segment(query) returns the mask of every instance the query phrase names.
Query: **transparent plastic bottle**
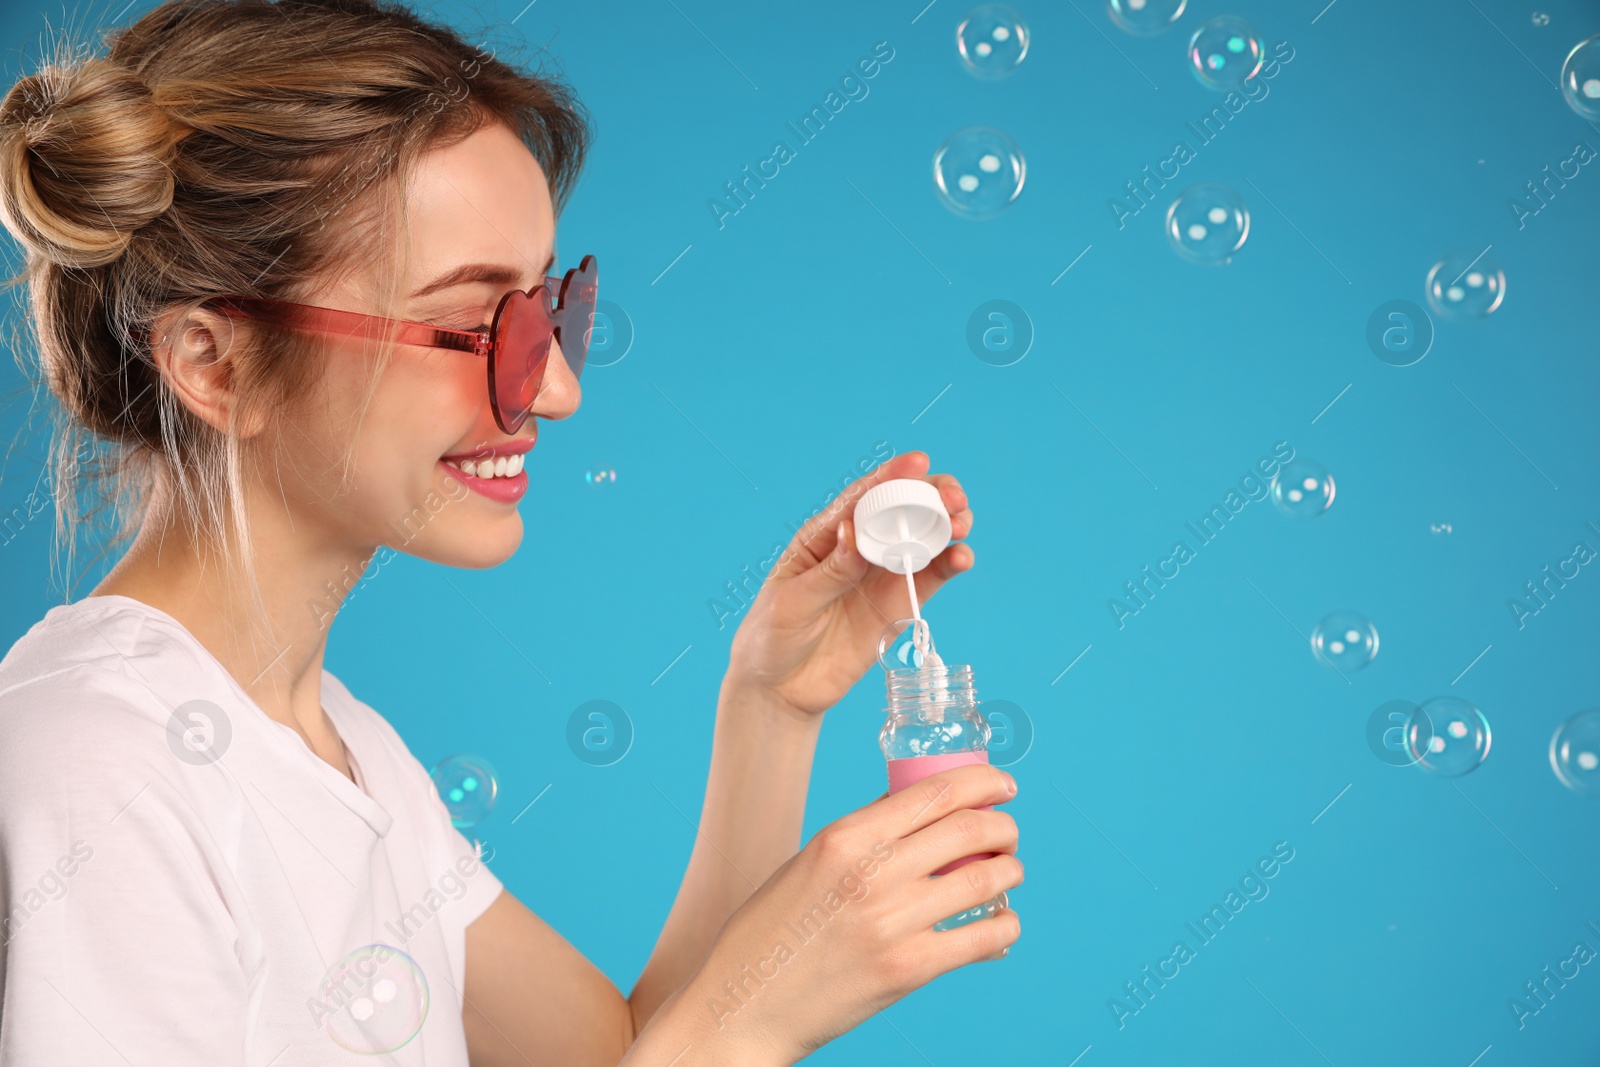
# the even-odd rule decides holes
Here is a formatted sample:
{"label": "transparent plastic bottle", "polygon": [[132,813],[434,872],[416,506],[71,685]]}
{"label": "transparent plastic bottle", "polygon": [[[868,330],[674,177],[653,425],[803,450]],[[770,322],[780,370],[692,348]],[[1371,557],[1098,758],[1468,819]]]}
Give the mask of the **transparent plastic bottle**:
{"label": "transparent plastic bottle", "polygon": [[[921,619],[903,619],[889,625],[879,643],[879,661],[886,673],[887,695],[886,720],[879,734],[880,747],[886,759],[890,793],[896,792],[932,774],[961,765],[988,762],[989,725],[978,707],[970,665],[945,665],[935,651],[927,623]],[[991,916],[1008,903],[1004,890],[996,898],[935,923],[934,930],[947,930]],[[932,873],[942,876],[968,863],[997,854],[985,851],[958,859]]]}

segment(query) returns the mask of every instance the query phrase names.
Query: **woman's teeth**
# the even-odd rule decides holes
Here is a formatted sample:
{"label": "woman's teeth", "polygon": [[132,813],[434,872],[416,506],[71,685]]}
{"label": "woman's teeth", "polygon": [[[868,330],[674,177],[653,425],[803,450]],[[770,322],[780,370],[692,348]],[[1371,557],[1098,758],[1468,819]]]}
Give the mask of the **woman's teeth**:
{"label": "woman's teeth", "polygon": [[478,460],[468,459],[460,460],[444,459],[445,463],[471,476],[481,478],[512,477],[522,472],[524,465],[524,454],[512,454]]}

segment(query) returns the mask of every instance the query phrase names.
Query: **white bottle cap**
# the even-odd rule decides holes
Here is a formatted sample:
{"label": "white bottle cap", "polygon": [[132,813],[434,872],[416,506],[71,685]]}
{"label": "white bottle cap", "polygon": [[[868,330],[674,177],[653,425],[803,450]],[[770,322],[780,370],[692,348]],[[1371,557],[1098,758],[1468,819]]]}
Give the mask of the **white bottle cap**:
{"label": "white bottle cap", "polygon": [[907,478],[886,480],[865,493],[856,505],[853,519],[858,550],[868,561],[900,574],[919,571],[950,544],[952,525],[937,487],[920,479]]}

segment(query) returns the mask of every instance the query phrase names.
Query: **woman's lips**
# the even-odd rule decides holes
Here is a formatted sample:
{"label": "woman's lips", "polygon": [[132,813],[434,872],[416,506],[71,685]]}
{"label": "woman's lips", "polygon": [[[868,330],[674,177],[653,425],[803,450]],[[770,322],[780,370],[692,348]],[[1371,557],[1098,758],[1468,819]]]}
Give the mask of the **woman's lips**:
{"label": "woman's lips", "polygon": [[492,500],[504,503],[516,503],[525,495],[528,487],[528,477],[525,469],[514,475],[482,478],[464,471],[441,459],[439,463],[450,475],[460,481],[470,489]]}

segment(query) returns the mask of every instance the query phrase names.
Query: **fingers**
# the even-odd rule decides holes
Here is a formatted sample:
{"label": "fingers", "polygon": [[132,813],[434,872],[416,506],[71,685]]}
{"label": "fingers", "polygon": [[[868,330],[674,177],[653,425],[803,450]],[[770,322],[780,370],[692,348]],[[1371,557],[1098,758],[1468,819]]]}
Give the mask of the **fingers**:
{"label": "fingers", "polygon": [[908,921],[914,921],[917,929],[931,928],[934,924],[949,917],[981,906],[1020,884],[1024,878],[1023,864],[1014,854],[1001,854],[991,858],[973,861],[943,875],[929,878],[923,885],[916,886],[916,905],[907,914]]}
{"label": "fingers", "polygon": [[[802,526],[775,571],[776,577],[787,577],[803,572],[826,558],[835,548],[839,521],[853,517],[854,507],[862,495],[882,481],[900,478],[922,478],[939,489],[942,502],[952,521],[952,540],[959,540],[971,534],[973,516],[965,490],[954,476],[946,473],[926,475],[930,460],[926,452],[914,450],[893,457],[854,482]],[[960,565],[952,574],[966,568]],[[853,526],[848,533],[854,537]]]}
{"label": "fingers", "polygon": [[[913,579],[916,584],[919,603],[926,603],[947,582],[956,575],[969,569],[975,564],[975,554],[972,548],[964,543],[953,543],[932,560],[929,565],[914,574]],[[892,575],[900,593],[899,599],[906,600],[904,593],[904,579],[902,575]]]}
{"label": "fingers", "polygon": [[[975,562],[975,552],[960,540],[970,534],[974,519],[966,494],[956,477],[949,474],[935,474],[926,479],[940,489],[942,503],[950,515],[952,524],[951,543],[925,567],[913,575],[919,603],[926,603],[950,579],[971,568]],[[910,607],[902,574],[871,575],[871,583],[864,588],[883,611],[892,618],[909,618]],[[887,602],[878,600],[881,595]]]}
{"label": "fingers", "polygon": [[[904,574],[864,569],[858,581],[859,587],[878,617],[887,620],[901,620],[912,617]],[[926,606],[935,593],[953,577],[972,567],[975,561],[973,550],[962,542],[949,546],[913,576],[919,605]]]}
{"label": "fingers", "polygon": [[[906,838],[959,810],[1007,802],[1015,795],[1015,782],[1008,773],[987,764],[973,764],[941,771],[845,817],[840,823],[861,824],[866,835],[893,839]],[[948,859],[960,858],[952,854]]]}
{"label": "fingers", "polygon": [[905,868],[918,876],[929,874],[950,863],[968,856],[995,853],[1015,853],[1018,841],[1018,830],[1015,820],[1003,811],[959,809],[909,837],[896,849],[906,860]]}
{"label": "fingers", "polygon": [[971,922],[951,930],[934,931],[930,922],[925,931],[912,937],[906,948],[907,954],[916,953],[915,958],[924,961],[916,977],[918,986],[958,967],[982,960],[997,959],[1019,939],[1021,930],[1020,919],[1015,911],[1006,908],[997,910],[993,917]]}
{"label": "fingers", "polygon": [[844,535],[835,534],[831,551],[816,565],[793,577],[789,585],[792,609],[802,617],[810,617],[823,611],[827,605],[861,582],[866,576],[870,565],[856,548],[853,522],[846,520],[839,523]]}
{"label": "fingers", "polygon": [[773,578],[794,580],[793,604],[798,611],[808,614],[820,611],[852,589],[859,590],[884,618],[909,617],[910,607],[903,576],[875,569],[859,553],[853,519],[854,507],[864,493],[882,481],[895,478],[922,478],[937,487],[952,524],[952,542],[914,577],[919,603],[928,601],[949,579],[973,566],[976,558],[970,546],[958,542],[972,530],[973,516],[965,490],[952,474],[923,474],[929,462],[926,452],[914,451],[895,456],[855,482],[801,528],[771,574]]}
{"label": "fingers", "polygon": [[[981,958],[984,961],[996,961],[1005,958],[1009,953],[1011,949],[1011,943],[1006,943],[997,951]],[[1015,917],[1016,913],[1008,908],[1000,908],[992,918],[997,918],[1002,911],[1008,912],[1011,916]],[[1020,932],[1020,922],[1019,924],[1019,934]]]}
{"label": "fingers", "polygon": [[940,490],[941,500],[952,521],[952,540],[959,540],[970,534],[973,520],[973,516],[966,493],[956,478],[949,474],[929,475],[926,479]]}
{"label": "fingers", "polygon": [[[925,452],[911,451],[893,457],[852,483],[820,512],[803,524],[774,572],[774,577],[789,577],[813,567],[834,551],[840,520],[853,517],[855,504],[865,492],[886,479],[922,477],[931,461]],[[854,537],[853,526],[849,532]]]}

